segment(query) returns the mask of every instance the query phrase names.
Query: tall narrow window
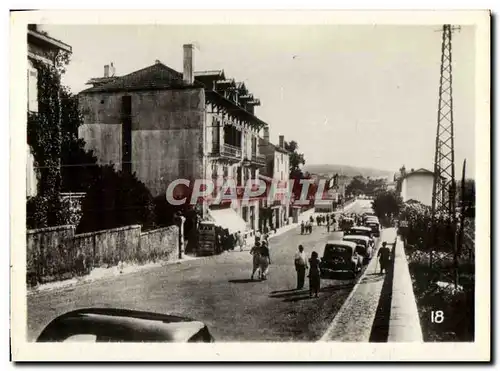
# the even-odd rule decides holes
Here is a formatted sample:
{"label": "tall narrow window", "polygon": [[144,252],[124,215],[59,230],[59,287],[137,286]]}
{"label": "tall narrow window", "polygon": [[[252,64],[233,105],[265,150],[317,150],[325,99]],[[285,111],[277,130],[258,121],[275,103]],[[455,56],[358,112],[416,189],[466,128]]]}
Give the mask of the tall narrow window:
{"label": "tall narrow window", "polygon": [[122,171],[130,174],[132,171],[132,137],[131,133],[132,123],[132,111],[131,96],[123,96],[122,99]]}

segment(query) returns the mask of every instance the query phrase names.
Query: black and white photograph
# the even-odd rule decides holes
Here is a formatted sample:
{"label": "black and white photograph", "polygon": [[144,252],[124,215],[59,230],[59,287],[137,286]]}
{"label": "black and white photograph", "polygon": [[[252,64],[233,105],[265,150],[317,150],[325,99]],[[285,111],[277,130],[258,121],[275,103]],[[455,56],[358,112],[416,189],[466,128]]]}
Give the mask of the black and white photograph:
{"label": "black and white photograph", "polygon": [[[395,12],[271,11],[108,12],[102,11],[12,11],[11,96],[11,274],[13,358],[20,360],[196,360],[321,360],[325,361],[406,360],[489,361],[490,355],[490,15],[489,11]],[[160,343],[172,343],[165,353]]]}

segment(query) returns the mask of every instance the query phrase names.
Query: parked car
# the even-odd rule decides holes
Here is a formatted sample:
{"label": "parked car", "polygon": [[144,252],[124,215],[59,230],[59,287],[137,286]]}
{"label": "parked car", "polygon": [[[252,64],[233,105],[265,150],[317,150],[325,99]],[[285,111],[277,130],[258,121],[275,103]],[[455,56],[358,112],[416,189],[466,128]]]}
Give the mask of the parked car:
{"label": "parked car", "polygon": [[373,256],[373,249],[370,237],[358,235],[349,235],[343,237],[343,241],[350,241],[356,243],[356,249],[357,253],[363,256],[363,264],[367,265],[372,258]]}
{"label": "parked car", "polygon": [[380,224],[378,220],[373,219],[369,219],[365,222],[365,226],[370,228],[372,230],[372,234],[376,237],[380,237]]}
{"label": "parked car", "polygon": [[184,317],[154,313],[120,309],[92,308],[90,309],[81,309],[69,312],[58,317],[48,324],[38,337],[36,342],[177,342],[215,342],[207,327],[204,323]]}
{"label": "parked car", "polygon": [[364,236],[368,237],[371,239],[372,247],[374,246],[374,239],[373,234],[371,228],[364,226],[355,226],[346,231],[343,232],[345,236],[349,235]]}
{"label": "parked car", "polygon": [[336,240],[327,242],[325,246],[323,256],[320,263],[320,271],[322,277],[327,277],[334,273],[341,272],[350,272],[355,277],[361,270],[363,263],[363,256],[356,251],[356,243],[349,241]]}

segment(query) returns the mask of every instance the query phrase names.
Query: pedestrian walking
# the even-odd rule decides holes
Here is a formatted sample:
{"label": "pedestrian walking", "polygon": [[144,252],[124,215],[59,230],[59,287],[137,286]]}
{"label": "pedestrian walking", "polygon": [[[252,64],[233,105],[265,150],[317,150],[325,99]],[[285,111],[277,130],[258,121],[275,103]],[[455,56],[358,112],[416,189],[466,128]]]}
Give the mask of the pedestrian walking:
{"label": "pedestrian walking", "polygon": [[316,223],[319,227],[320,223],[320,217],[318,216],[316,216]]}
{"label": "pedestrian walking", "polygon": [[263,280],[267,280],[268,270],[269,272],[269,266],[271,263],[269,247],[267,242],[263,241],[261,245],[260,252],[260,278]]}
{"label": "pedestrian walking", "polygon": [[253,257],[253,267],[251,276],[251,280],[253,280],[254,276],[258,269],[260,269],[260,255],[261,245],[260,241],[256,241],[255,245],[254,245],[250,251],[250,253]]}
{"label": "pedestrian walking", "polygon": [[330,217],[327,213],[326,218],[327,225],[330,221]]}
{"label": "pedestrian walking", "polygon": [[240,251],[243,251],[245,243],[245,239],[244,239],[242,234],[241,231],[238,231],[236,234],[236,241],[237,245],[240,249]]}
{"label": "pedestrian walking", "polygon": [[327,231],[329,234],[330,230],[330,224],[328,220],[327,220],[326,224],[327,228]]}
{"label": "pedestrian walking", "polygon": [[319,297],[320,285],[320,261],[317,252],[313,251],[309,260],[309,268],[310,266],[309,275],[309,294],[311,298],[314,293],[315,297]]}
{"label": "pedestrian walking", "polygon": [[297,290],[301,290],[304,286],[305,274],[305,272],[307,268],[307,258],[302,245],[299,245],[298,250],[299,251],[295,254],[294,261],[295,267],[297,274]]}
{"label": "pedestrian walking", "polygon": [[300,226],[301,228],[301,235],[303,235],[305,230],[305,228],[304,221],[302,221]]}
{"label": "pedestrian walking", "polygon": [[384,241],[381,248],[379,250],[377,255],[379,259],[380,267],[380,274],[383,274],[383,272],[387,273],[387,271],[389,267],[391,250],[387,247],[387,243]]}

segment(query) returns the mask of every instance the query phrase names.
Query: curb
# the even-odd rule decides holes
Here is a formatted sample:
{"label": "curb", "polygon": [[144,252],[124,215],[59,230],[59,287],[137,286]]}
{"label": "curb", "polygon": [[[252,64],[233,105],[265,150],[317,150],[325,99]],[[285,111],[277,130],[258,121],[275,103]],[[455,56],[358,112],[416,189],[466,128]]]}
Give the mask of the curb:
{"label": "curb", "polygon": [[417,306],[413,290],[413,286],[404,249],[404,244],[399,235],[396,241],[394,267],[394,276],[399,278],[393,281],[391,307],[389,329],[388,342],[423,342],[423,338]]}

